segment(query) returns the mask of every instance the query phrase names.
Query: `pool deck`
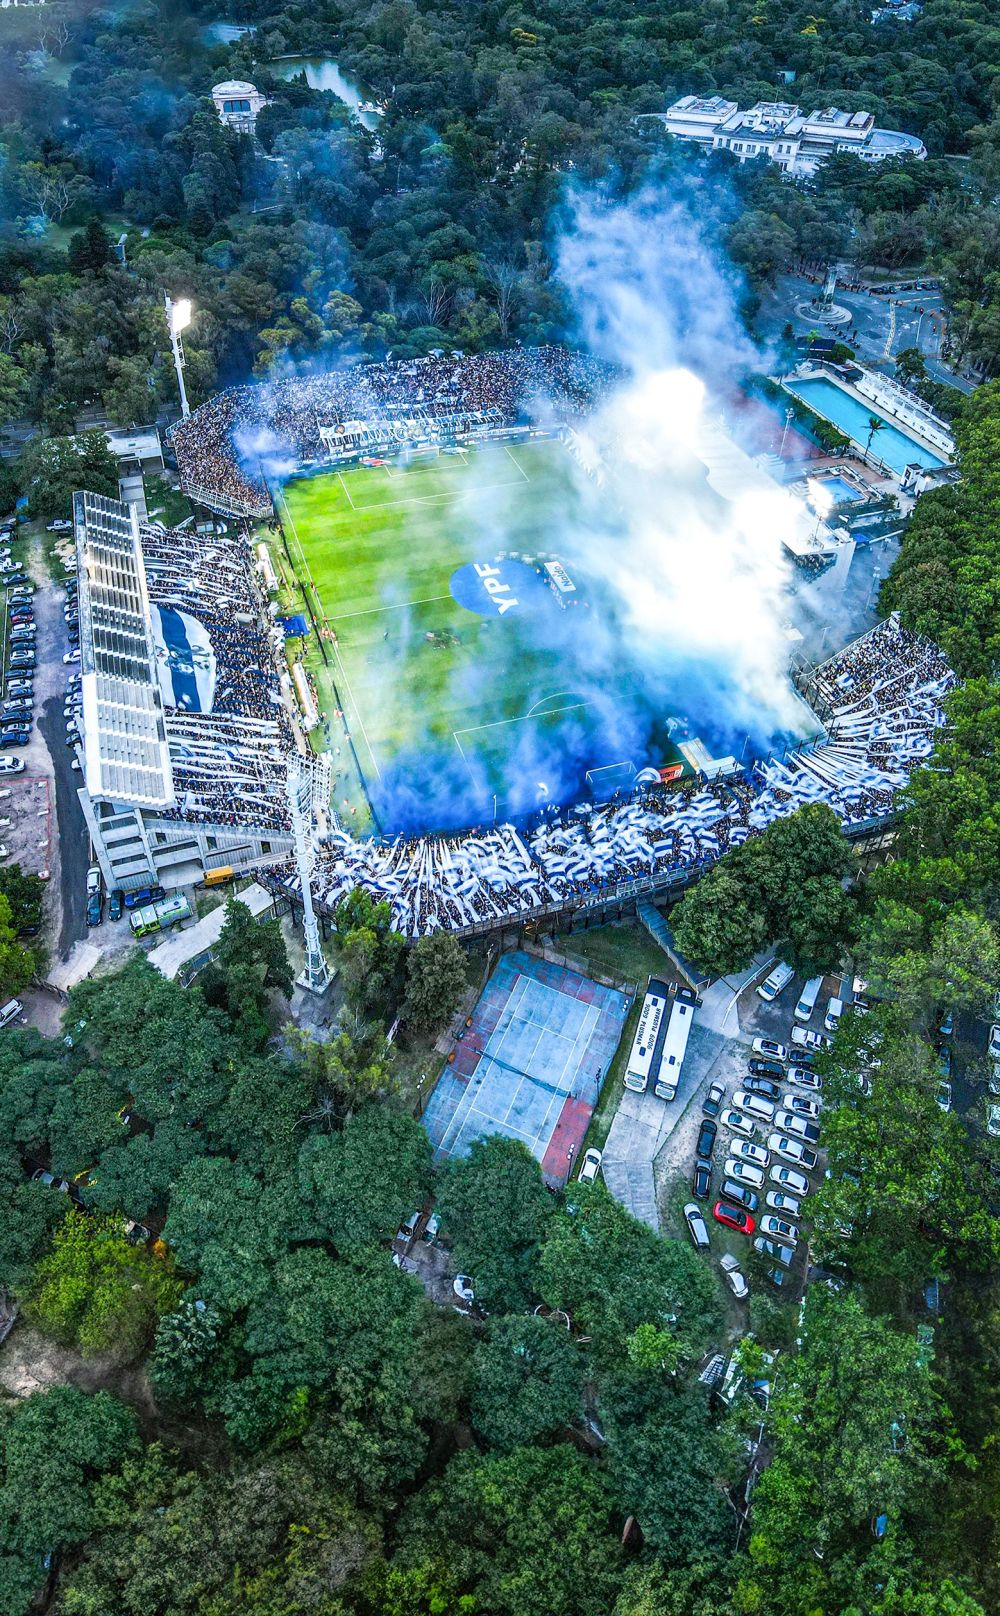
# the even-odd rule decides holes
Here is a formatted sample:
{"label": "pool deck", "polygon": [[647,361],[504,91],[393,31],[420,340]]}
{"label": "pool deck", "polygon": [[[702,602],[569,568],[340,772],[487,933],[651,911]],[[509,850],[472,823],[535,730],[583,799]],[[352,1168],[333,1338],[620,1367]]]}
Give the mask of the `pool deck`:
{"label": "pool deck", "polygon": [[[825,366],[812,365],[790,375],[773,378],[790,396],[812,408],[807,396],[802,396],[794,390],[797,384],[819,381],[825,381],[836,387],[860,406],[871,413],[880,415],[903,436],[912,440],[914,444],[941,464],[950,464],[954,457],[954,445],[950,451],[929,437],[909,420],[894,412],[888,400],[880,397],[871,397],[841,375]],[[863,462],[883,468],[887,477],[897,485],[902,476],[884,463],[877,453],[877,445],[867,450],[861,441],[852,437],[850,442]],[[810,472],[818,468],[811,466]]]}

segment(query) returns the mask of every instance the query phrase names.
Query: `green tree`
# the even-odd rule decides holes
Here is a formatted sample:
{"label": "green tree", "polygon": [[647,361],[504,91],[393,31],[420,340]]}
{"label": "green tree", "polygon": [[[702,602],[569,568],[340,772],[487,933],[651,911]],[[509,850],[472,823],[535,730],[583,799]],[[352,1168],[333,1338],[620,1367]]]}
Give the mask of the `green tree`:
{"label": "green tree", "polygon": [[35,438],[28,443],[18,456],[16,470],[19,485],[27,495],[32,516],[45,521],[70,515],[72,494],[76,489],[85,488],[95,493],[117,498],[118,491],[118,465],[108,446],[103,432],[94,430],[67,437]]}
{"label": "green tree", "polygon": [[686,1355],[699,1355],[719,1321],[717,1290],[705,1266],[687,1245],[661,1239],[605,1192],[601,1186],[587,1187],[574,1183],[549,1227],[539,1263],[539,1290],[550,1306],[569,1312],[576,1329],[593,1338],[593,1353],[605,1367],[626,1360],[629,1342],[641,1325],[650,1324],[673,1333]]}
{"label": "green tree", "polygon": [[209,966],[200,985],[208,1003],[221,1005],[248,1048],[262,1048],[270,1034],[269,999],[274,990],[289,998],[293,988],[291,967],[278,920],[258,920],[235,895],[230,895],[226,904],[225,920]]}
{"label": "green tree", "polygon": [[428,1029],[446,1023],[457,1008],[467,987],[467,962],[461,946],[452,933],[439,931],[419,939],[410,952],[407,971],[407,987],[402,1009],[403,1020],[418,1028]]}
{"label": "green tree", "polygon": [[35,970],[35,959],[31,950],[21,945],[17,940],[17,924],[13,919],[11,903],[4,894],[0,892],[0,993],[7,997],[14,995],[28,983]]}
{"label": "green tree", "polygon": [[[907,1556],[901,1523],[945,1472],[933,1430],[943,1411],[914,1333],[903,1333],[868,1315],[858,1296],[815,1285],[807,1292],[800,1353],[786,1364],[771,1405],[772,1463],[762,1472],[755,1491],[748,1581],[759,1609],[781,1609],[797,1616],[822,1608],[872,1608],[879,1588]],[[872,1536],[871,1521],[884,1513],[890,1522],[890,1536],[881,1543]]]}
{"label": "green tree", "polygon": [[562,1325],[529,1315],[492,1319],[487,1339],[473,1354],[471,1412],[474,1427],[490,1447],[506,1451],[542,1438],[554,1437],[580,1417],[582,1363],[579,1352]]}
{"label": "green tree", "polygon": [[467,1156],[448,1160],[439,1178],[438,1201],[445,1227],[451,1237],[458,1266],[473,1277],[477,1295],[492,1310],[513,1312],[527,1308],[537,1293],[537,1256],[551,1210],[538,1163],[523,1144],[498,1134],[474,1142]]}
{"label": "green tree", "polygon": [[336,907],[335,924],[338,936],[341,977],[349,1005],[364,1015],[389,1015],[402,996],[402,980],[405,940],[392,929],[390,906],[385,902],[376,902],[362,889],[356,889]]}
{"label": "green tree", "polygon": [[169,1258],[157,1256],[143,1246],[129,1243],[121,1219],[98,1216],[84,1219],[71,1212],[56,1232],[51,1253],[38,1262],[27,1298],[28,1314],[41,1329],[65,1343],[78,1346],[84,1355],[113,1351],[126,1360],[138,1356],[149,1343],[159,1317],[176,1305],[182,1290]]}
{"label": "green tree", "polygon": [[667,1563],[688,1566],[703,1563],[706,1555],[721,1555],[733,1545],[735,1530],[733,1508],[721,1492],[724,1485],[739,1478],[741,1457],[735,1434],[721,1431],[708,1421],[705,1399],[698,1388],[682,1390],[662,1377],[645,1373],[612,1374],[600,1389],[599,1410],[608,1444],[610,1477],[624,1514],[635,1514],[647,1544]]}
{"label": "green tree", "polygon": [[476,1603],[476,1608],[503,1616],[604,1616],[614,1595],[619,1560],[612,1501],[600,1469],[567,1445],[548,1449],[519,1448],[507,1455],[486,1457],[464,1454],[453,1460],[443,1475],[420,1492],[401,1518],[401,1559],[404,1566],[442,1559]]}
{"label": "green tree", "polygon": [[102,1476],[115,1472],[140,1447],[137,1424],[133,1413],[105,1391],[89,1396],[67,1385],[0,1408],[0,1539],[5,1549],[0,1561],[0,1603],[9,1616],[26,1616],[46,1581],[46,1562],[86,1541],[95,1524],[95,1489]]}
{"label": "green tree", "polygon": [[157,1329],[151,1369],[152,1379],[157,1395],[169,1403],[183,1403],[192,1401],[194,1392],[200,1390],[206,1366],[218,1347],[223,1321],[219,1312],[200,1299],[181,1301],[177,1308],[161,1317]]}
{"label": "green tree", "polygon": [[425,1130],[410,1116],[383,1106],[367,1105],[352,1116],[338,1134],[317,1133],[305,1141],[299,1153],[299,1182],[302,1196],[325,1236],[343,1253],[391,1238],[408,1212],[423,1205],[429,1190],[431,1178],[431,1146]]}

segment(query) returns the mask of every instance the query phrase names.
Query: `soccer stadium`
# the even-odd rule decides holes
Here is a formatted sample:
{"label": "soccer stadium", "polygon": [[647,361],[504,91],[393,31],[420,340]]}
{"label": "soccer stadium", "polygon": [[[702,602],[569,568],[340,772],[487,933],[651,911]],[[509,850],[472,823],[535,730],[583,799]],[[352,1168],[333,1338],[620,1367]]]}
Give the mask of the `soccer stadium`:
{"label": "soccer stadium", "polygon": [[[176,887],[222,865],[251,869],[296,898],[287,779],[294,756],[333,755],[334,796],[324,801],[312,893],[326,913],[359,884],[388,902],[398,929],[411,938],[443,926],[467,934],[684,883],[723,852],[807,802],[829,802],[849,832],[880,823],[912,768],[929,754],[953,675],[938,651],[889,620],[792,685],[772,595],[760,591],[759,519],[741,532],[736,566],[708,551],[746,491],[774,519],[767,482],[726,438],[705,430],[693,455],[678,416],[649,444],[635,425],[644,463],[603,452],[590,426],[613,379],[607,367],[563,349],[376,365],[219,395],[174,431],[181,485],[217,517],[170,533],[115,502],[78,494],[74,509],[80,582],[85,810],[108,884],[128,889],[152,880]],[[664,502],[689,544],[706,613],[669,618],[673,573],[659,550]],[[355,768],[371,817],[344,813],[339,783]],[[743,756],[721,750],[746,725]],[[660,393],[642,400],[643,420],[664,404]]]}

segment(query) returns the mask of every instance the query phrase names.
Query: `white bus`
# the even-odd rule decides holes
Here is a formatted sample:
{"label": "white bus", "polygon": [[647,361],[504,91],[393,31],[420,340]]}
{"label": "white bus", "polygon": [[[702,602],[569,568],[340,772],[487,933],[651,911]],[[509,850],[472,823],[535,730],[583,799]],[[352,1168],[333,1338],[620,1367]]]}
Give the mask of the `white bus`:
{"label": "white bus", "polygon": [[675,1098],[695,1011],[698,1001],[694,992],[689,988],[681,987],[676,990],[664,1041],[654,1068],[654,1093],[667,1101]]}
{"label": "white bus", "polygon": [[662,1042],[665,1029],[669,1003],[669,990],[666,983],[650,976],[624,1077],[624,1088],[640,1093],[646,1090],[658,1047]]}

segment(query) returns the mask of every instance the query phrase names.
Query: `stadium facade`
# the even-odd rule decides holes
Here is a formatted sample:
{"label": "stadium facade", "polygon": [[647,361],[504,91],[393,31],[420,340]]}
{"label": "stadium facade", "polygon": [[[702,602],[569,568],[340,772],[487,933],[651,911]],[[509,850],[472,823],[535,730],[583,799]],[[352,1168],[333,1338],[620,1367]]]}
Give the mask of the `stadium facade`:
{"label": "stadium facade", "polygon": [[79,795],[98,862],[109,887],[130,891],[156,882],[169,889],[183,886],[222,866],[245,867],[285,855],[292,847],[285,796],[288,749],[294,744],[288,695],[283,689],[271,633],[245,541],[219,532],[197,534],[140,524],[134,507],[90,493],[74,495],[74,529],[79,582],[82,710],[77,749],[85,781]]}

